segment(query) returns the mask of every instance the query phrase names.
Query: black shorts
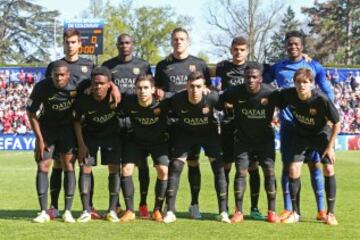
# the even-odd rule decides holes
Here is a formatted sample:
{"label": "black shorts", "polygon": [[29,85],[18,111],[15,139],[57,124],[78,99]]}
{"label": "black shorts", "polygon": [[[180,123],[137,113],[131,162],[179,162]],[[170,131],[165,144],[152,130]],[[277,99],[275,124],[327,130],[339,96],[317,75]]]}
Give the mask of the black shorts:
{"label": "black shorts", "polygon": [[221,140],[223,155],[223,159],[225,163],[230,163],[234,162],[234,136],[235,126],[232,120],[231,122],[224,124],[222,124],[221,129]]}
{"label": "black shorts", "polygon": [[275,145],[274,141],[270,141],[272,142],[261,144],[255,144],[240,142],[235,142],[234,147],[234,154],[235,164],[241,166],[239,167],[245,169],[249,168],[250,162],[258,161],[261,166],[265,168],[274,168],[275,156]]}
{"label": "black shorts", "polygon": [[72,125],[68,125],[56,127],[51,127],[41,126],[40,124],[40,129],[46,146],[48,147],[49,151],[45,151],[43,156],[42,159],[45,160],[52,159],[54,156],[55,149],[58,156],[61,154],[72,154],[77,145],[74,131]]}
{"label": "black shorts", "polygon": [[100,137],[88,135],[84,134],[84,140],[87,147],[89,151],[90,157],[86,161],[85,165],[90,166],[97,166],[97,153],[100,147],[101,159],[101,165],[118,165],[121,163],[122,147],[122,142],[120,137],[116,135],[112,136],[106,136]]}
{"label": "black shorts", "polygon": [[[325,150],[329,142],[330,132],[321,132],[320,134],[311,136],[302,136],[296,135],[294,141],[294,156],[292,162],[301,162],[305,161],[306,158],[314,152],[318,152],[321,155]],[[325,164],[329,164],[331,163],[330,159],[327,158],[329,157],[325,157],[321,159],[321,163]]]}
{"label": "black shorts", "polygon": [[130,163],[136,164],[137,166],[141,166],[142,162],[146,162],[148,155],[151,155],[152,161],[153,159],[154,166],[160,165],[167,166],[169,165],[169,159],[168,155],[169,151],[169,148],[167,143],[162,143],[157,145],[149,146],[143,146],[139,144],[132,140],[130,140],[125,143],[123,158],[123,164]]}
{"label": "black shorts", "polygon": [[220,159],[222,160],[221,139],[220,135],[216,132],[211,132],[199,134],[200,133],[191,133],[182,131],[179,129],[173,137],[172,154],[170,155],[174,158],[188,158],[188,152],[195,146],[199,146],[203,148],[207,157],[211,158]]}
{"label": "black shorts", "polygon": [[[177,128],[174,118],[169,121],[169,126],[168,130],[170,138],[169,139],[169,153],[172,154],[172,149],[171,151],[173,144],[173,140],[176,134]],[[201,146],[197,144],[195,145],[193,145],[189,150],[187,154],[187,160],[191,160],[191,161],[195,160],[198,161],[200,156],[201,148]],[[170,158],[172,157],[170,156],[169,156]]]}

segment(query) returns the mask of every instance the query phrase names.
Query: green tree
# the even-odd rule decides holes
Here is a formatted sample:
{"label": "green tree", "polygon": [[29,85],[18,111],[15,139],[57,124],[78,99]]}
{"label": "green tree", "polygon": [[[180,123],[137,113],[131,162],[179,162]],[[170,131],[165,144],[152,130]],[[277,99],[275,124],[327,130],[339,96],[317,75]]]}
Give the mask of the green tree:
{"label": "green tree", "polygon": [[[132,36],[134,44],[134,51],[135,55],[146,60],[152,64],[156,64],[163,56],[169,52],[170,48],[170,33],[174,28],[179,26],[188,27],[191,22],[191,17],[177,15],[173,8],[169,6],[157,7],[133,7],[133,1],[129,0],[121,1],[118,5],[114,6],[108,1],[101,7],[102,1],[100,0],[90,0],[90,7],[92,2],[97,1],[98,3],[96,13],[102,13],[95,16],[105,18],[104,39],[104,54],[100,58],[100,62],[110,58],[117,54],[116,45],[116,38],[121,33],[127,33]],[[94,11],[92,6],[86,12],[90,13]]]}
{"label": "green tree", "polygon": [[295,19],[295,13],[290,6],[289,6],[286,11],[281,22],[282,22],[281,26],[279,27],[279,31],[274,32],[274,34],[272,35],[269,49],[267,50],[267,54],[266,58],[268,62],[272,63],[277,62],[277,61],[286,57],[286,52],[284,48],[285,41],[285,34],[290,31],[299,30],[300,25],[301,25],[299,21]]}
{"label": "green tree", "polygon": [[270,34],[276,25],[278,15],[284,5],[281,1],[275,0],[271,1],[257,0],[249,0],[245,1],[235,0],[220,0],[209,3],[209,10],[208,23],[215,28],[209,35],[211,43],[216,47],[216,55],[222,57],[229,55],[229,46],[233,38],[239,36],[243,36],[247,38],[248,42],[249,55],[248,56],[249,60],[255,60],[261,62],[265,60],[265,50],[268,46],[269,42]]}
{"label": "green tree", "polygon": [[31,0],[0,0],[0,63],[22,63],[45,62],[49,61],[49,47],[54,44],[54,25],[57,24],[55,19],[59,16],[59,11],[47,11],[41,6],[36,4]]}
{"label": "green tree", "polygon": [[309,21],[310,32],[313,36],[314,50],[317,51],[317,56],[323,61],[341,64],[349,64],[360,63],[359,49],[360,45],[360,1],[356,0],[329,0],[322,3],[315,1],[314,6],[307,8],[302,8],[302,12],[308,15]]}

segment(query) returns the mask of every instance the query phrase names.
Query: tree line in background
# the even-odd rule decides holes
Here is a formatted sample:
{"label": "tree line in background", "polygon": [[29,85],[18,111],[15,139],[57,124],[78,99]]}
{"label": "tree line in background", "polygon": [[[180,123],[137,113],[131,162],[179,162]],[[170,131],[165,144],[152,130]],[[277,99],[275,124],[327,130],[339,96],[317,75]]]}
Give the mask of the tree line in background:
{"label": "tree line in background", "polygon": [[[249,60],[266,61],[271,63],[285,57],[284,46],[285,32],[293,30],[302,31],[307,36],[306,47],[306,53],[326,64],[352,65],[360,63],[360,0],[328,0],[321,3],[314,1],[313,7],[302,7],[302,13],[306,16],[303,22],[296,20],[295,12],[289,7],[284,11],[285,6],[283,1],[275,0],[270,1],[260,0],[214,0],[208,4],[207,21],[213,27],[214,31],[208,33],[208,42],[215,47],[205,52],[199,52],[199,56],[206,58],[208,53],[223,58],[228,55],[230,42],[233,37],[241,35],[247,37],[249,42]],[[106,22],[104,30],[104,54],[100,56],[100,62],[117,54],[114,50],[117,35],[122,32],[130,33],[133,37],[136,55],[147,60],[154,65],[170,51],[170,34],[172,29],[178,26],[182,26],[190,30],[193,18],[176,14],[175,9],[169,6],[157,7],[136,7],[132,0],[124,0],[115,5],[103,0],[89,0],[89,7],[83,12],[82,17],[89,18],[104,18]],[[49,60],[49,48],[54,46],[54,42],[62,43],[61,36],[62,29],[58,20],[59,11],[48,11],[31,0],[0,0],[0,64],[15,63],[21,64],[37,62],[46,64]],[[55,42],[54,36],[58,37]]]}

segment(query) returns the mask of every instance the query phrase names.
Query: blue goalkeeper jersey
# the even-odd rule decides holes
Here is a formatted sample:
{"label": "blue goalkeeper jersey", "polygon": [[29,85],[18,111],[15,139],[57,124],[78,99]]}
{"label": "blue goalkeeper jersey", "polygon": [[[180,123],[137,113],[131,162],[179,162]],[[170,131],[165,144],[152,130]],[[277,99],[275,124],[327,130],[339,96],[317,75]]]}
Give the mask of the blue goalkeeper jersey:
{"label": "blue goalkeeper jersey", "polygon": [[[306,68],[311,70],[313,74],[315,80],[315,84],[333,101],[334,99],[334,95],[332,87],[330,83],[326,78],[326,74],[324,69],[322,65],[318,62],[314,60],[308,62],[303,59],[299,61],[294,62],[289,59],[279,61],[272,66],[265,72],[264,77],[264,82],[269,83],[275,81],[278,88],[286,88],[293,87],[294,85],[293,77],[296,71],[301,68]],[[282,123],[287,123],[291,124],[293,121],[293,116],[287,107],[280,112],[280,118]]]}

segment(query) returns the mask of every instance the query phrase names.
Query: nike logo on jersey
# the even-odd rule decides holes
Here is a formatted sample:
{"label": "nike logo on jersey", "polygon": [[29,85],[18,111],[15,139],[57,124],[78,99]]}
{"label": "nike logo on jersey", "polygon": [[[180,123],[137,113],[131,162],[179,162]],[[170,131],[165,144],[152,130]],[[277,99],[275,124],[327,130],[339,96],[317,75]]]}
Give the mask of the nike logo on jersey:
{"label": "nike logo on jersey", "polygon": [[131,109],[130,113],[134,114],[139,112],[137,111],[132,110]]}
{"label": "nike logo on jersey", "polygon": [[95,113],[97,111],[88,111],[89,116],[90,115]]}
{"label": "nike logo on jersey", "polygon": [[53,96],[48,98],[48,100],[55,100],[56,99],[56,95]]}
{"label": "nike logo on jersey", "polygon": [[190,112],[187,110],[180,110],[182,111],[180,112],[184,114]]}
{"label": "nike logo on jersey", "polygon": [[246,101],[244,101],[238,100],[238,103],[241,104],[246,103]]}

